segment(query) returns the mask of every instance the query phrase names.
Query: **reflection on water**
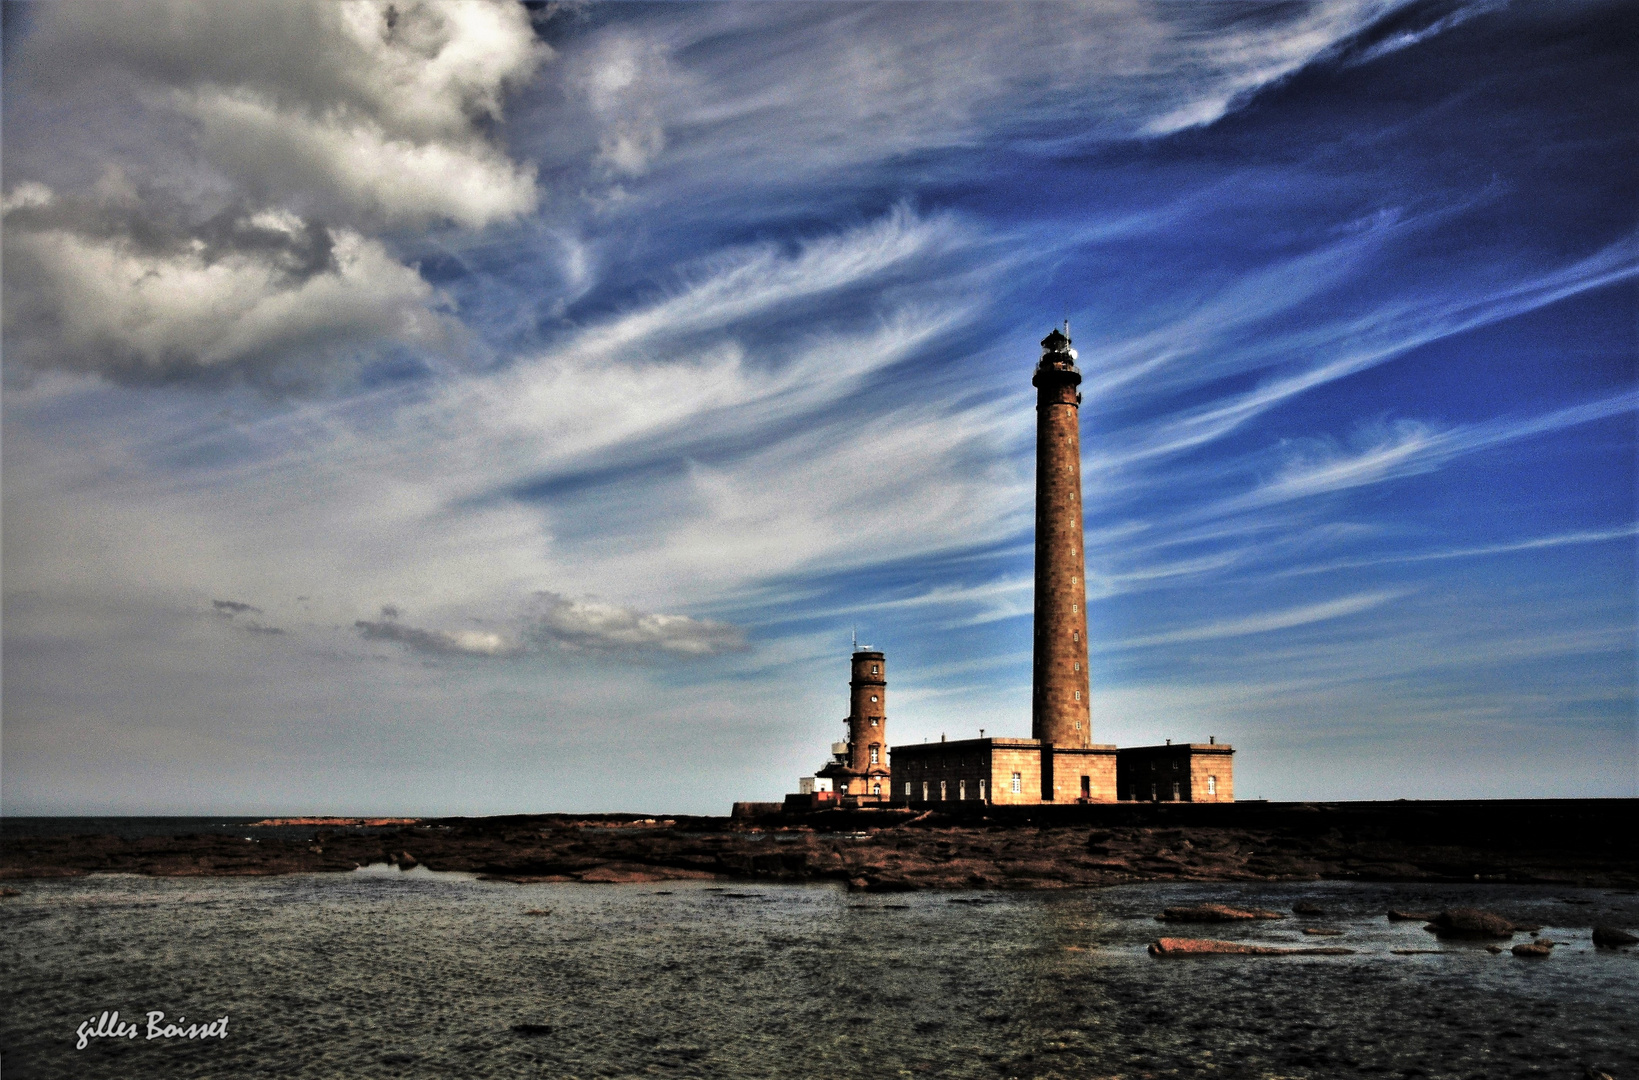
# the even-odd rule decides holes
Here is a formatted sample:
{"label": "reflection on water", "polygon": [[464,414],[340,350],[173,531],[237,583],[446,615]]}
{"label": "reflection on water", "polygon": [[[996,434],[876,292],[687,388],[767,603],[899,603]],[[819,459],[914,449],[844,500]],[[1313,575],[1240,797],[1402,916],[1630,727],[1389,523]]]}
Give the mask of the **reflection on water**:
{"label": "reflection on water", "polygon": [[[1593,950],[1591,924],[1639,925],[1639,897],[1602,891],[1509,886],[1155,885],[1045,894],[941,893],[867,897],[824,886],[664,886],[508,885],[460,876],[380,868],[366,873],[245,879],[103,877],[20,883],[24,895],[0,901],[0,1037],[6,1077],[253,1076],[1100,1077],[1579,1076],[1594,1063],[1623,1078],[1639,1075],[1639,954]],[[1296,900],[1317,902],[1327,913],[1252,926],[1184,930],[1271,944],[1344,944],[1354,956],[1153,960],[1143,947],[1162,930],[1152,916],[1166,905],[1211,900],[1289,910]],[[1546,961],[1491,955],[1480,945],[1438,944],[1415,923],[1387,923],[1387,908],[1433,909],[1471,903],[1544,925],[1543,935],[1563,942]],[[202,1021],[230,1015],[229,1037],[201,1042],[100,1039],[74,1050],[76,1026],[113,1008],[135,1020],[151,1009]],[[1303,937],[1303,926],[1343,929],[1342,937]],[[1431,949],[1439,955],[1394,955],[1392,949]]]}

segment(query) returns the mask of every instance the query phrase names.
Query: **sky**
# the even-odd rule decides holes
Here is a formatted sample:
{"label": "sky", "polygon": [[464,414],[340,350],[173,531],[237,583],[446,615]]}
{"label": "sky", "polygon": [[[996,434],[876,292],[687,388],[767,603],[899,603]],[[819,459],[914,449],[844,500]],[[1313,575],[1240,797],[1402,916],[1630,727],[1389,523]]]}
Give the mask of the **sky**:
{"label": "sky", "polygon": [[1275,800],[1636,796],[1637,133],[1639,8],[1620,2],[1317,0],[1298,2],[492,4],[459,2],[21,3],[4,3],[3,731],[0,806],[6,814],[471,814],[566,811],[726,813],[732,801],[779,799],[844,736],[850,635],[887,652],[889,742],[1029,733],[1035,361],[1047,330],[1068,319],[1085,378],[1081,419],[1094,740],[1122,745],[1215,739],[1236,746],[1237,796]]}

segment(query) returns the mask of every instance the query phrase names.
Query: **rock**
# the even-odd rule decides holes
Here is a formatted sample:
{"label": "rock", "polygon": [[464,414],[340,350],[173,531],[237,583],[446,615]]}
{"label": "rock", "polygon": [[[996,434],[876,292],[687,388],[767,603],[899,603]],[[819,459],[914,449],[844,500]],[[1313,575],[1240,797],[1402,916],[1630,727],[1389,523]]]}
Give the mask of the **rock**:
{"label": "rock", "polygon": [[[1444,950],[1436,949],[1390,949],[1392,955],[1439,955],[1443,954]],[[1500,952],[1502,950],[1490,945],[1490,949]]]}
{"label": "rock", "polygon": [[1486,951],[1494,955],[1500,954],[1504,951],[1502,947],[1494,944],[1490,944],[1485,947]]}
{"label": "rock", "polygon": [[651,883],[684,879],[711,879],[716,876],[708,872],[664,866],[622,862],[612,862],[590,868],[575,875],[576,879],[583,882],[599,884],[618,884]]}
{"label": "rock", "polygon": [[1167,907],[1159,917],[1157,921],[1200,922],[1221,922],[1264,919],[1281,919],[1285,917],[1282,913],[1260,909],[1239,909],[1220,904],[1204,904],[1200,905]]}
{"label": "rock", "polygon": [[546,909],[530,909],[523,912],[524,916],[546,916],[551,914],[550,910]]}
{"label": "rock", "polygon": [[1546,957],[1551,955],[1552,943],[1538,942],[1525,943],[1513,946],[1512,951],[1513,955],[1521,957]]}
{"label": "rock", "polygon": [[1593,928],[1592,939],[1595,946],[1603,948],[1616,948],[1639,943],[1639,937],[1617,928],[1605,925],[1598,925]]}
{"label": "rock", "polygon": [[1308,901],[1299,901],[1293,905],[1292,910],[1295,914],[1310,916],[1325,915],[1324,909],[1318,905]]}
{"label": "rock", "polygon": [[396,861],[398,866],[404,870],[412,869],[419,864],[415,857],[406,851],[402,851],[398,856]]}
{"label": "rock", "polygon": [[1501,939],[1511,937],[1517,928],[1511,921],[1494,913],[1475,908],[1444,909],[1431,920],[1427,929],[1442,937]]}
{"label": "rock", "polygon": [[1585,1068],[1584,1080],[1616,1080],[1614,1075],[1595,1065],[1590,1065]]}
{"label": "rock", "polygon": [[1389,922],[1408,921],[1428,922],[1434,918],[1434,914],[1428,913],[1412,912],[1390,909],[1387,914]]}
{"label": "rock", "polygon": [[1271,947],[1249,945],[1218,940],[1163,937],[1149,945],[1148,950],[1152,956],[1167,957],[1210,955],[1280,955],[1284,950]]}
{"label": "rock", "polygon": [[1288,948],[1252,945],[1218,940],[1163,937],[1150,944],[1148,948],[1150,955],[1158,957],[1188,957],[1214,955],[1247,955],[1266,956],[1289,955],[1337,955],[1352,954],[1355,950],[1338,947],[1304,948]]}
{"label": "rock", "polygon": [[1303,928],[1302,933],[1309,936],[1341,936],[1345,931],[1338,929],[1310,928]]}
{"label": "rock", "polygon": [[551,1034],[553,1028],[549,1025],[525,1022],[515,1024],[510,1027],[512,1031],[519,1034],[533,1036]]}
{"label": "rock", "polygon": [[0,897],[15,897],[21,895],[21,891],[10,887],[0,888]]}

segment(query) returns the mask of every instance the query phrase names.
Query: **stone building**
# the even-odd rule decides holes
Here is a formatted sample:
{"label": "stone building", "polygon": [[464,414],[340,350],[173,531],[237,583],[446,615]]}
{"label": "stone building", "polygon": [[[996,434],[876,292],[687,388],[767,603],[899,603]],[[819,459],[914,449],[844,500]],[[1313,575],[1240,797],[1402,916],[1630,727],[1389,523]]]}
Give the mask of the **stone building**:
{"label": "stone building", "polygon": [[1038,739],[981,738],[958,741],[904,745],[892,748],[892,794],[894,803],[913,804],[972,800],[1001,805],[1029,805],[1047,802],[1108,802],[1117,800],[1115,781],[1117,749],[1113,746],[1059,748]]}
{"label": "stone building", "polygon": [[1117,798],[1124,801],[1158,801],[1233,802],[1233,749],[1210,738],[1208,743],[1173,744],[1170,740],[1164,745],[1125,748],[1117,751]]}
{"label": "stone building", "polygon": [[[916,806],[971,802],[1001,805],[1130,801],[1233,802],[1233,747],[1215,742],[1128,748],[1094,742],[1090,712],[1083,514],[1081,499],[1079,408],[1081,375],[1066,327],[1047,335],[1031,382],[1037,389],[1036,513],[1031,738],[984,738],[897,746],[886,755],[885,662],[882,651],[854,651],[849,741],[832,745],[835,760],[815,775],[820,781],[831,780],[842,805],[894,804]],[[816,793],[789,797],[815,807],[823,802]]]}

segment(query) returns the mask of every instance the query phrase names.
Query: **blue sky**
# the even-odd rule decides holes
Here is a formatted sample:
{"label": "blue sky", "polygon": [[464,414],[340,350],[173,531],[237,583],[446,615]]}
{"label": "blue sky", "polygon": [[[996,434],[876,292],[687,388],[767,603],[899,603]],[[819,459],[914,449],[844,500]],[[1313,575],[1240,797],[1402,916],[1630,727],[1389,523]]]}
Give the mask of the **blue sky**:
{"label": "blue sky", "polygon": [[1085,374],[1082,420],[1095,739],[1124,745],[1215,736],[1238,747],[1238,795],[1278,799],[1636,795],[1635,566],[1635,11],[1622,3],[1253,3],[381,5],[5,4],[4,807],[6,813],[466,813],[618,810],[723,813],[732,800],[779,798],[843,730],[849,630],[888,652],[890,741],[1028,732],[1035,342],[1068,318]]}

